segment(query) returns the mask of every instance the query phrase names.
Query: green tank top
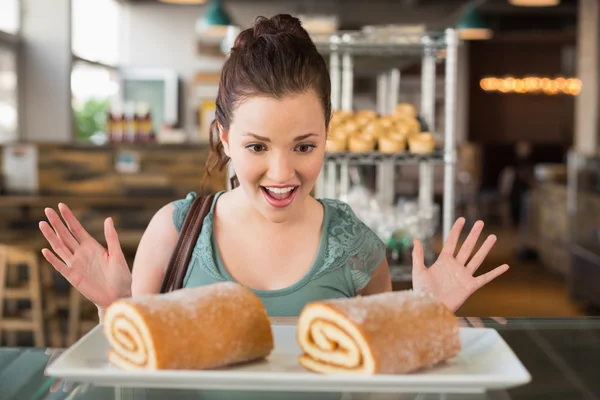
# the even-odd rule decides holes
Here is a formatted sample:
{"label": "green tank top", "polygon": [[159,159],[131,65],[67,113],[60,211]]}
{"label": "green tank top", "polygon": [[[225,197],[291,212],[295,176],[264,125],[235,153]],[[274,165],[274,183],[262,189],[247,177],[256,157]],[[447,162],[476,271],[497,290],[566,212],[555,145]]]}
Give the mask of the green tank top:
{"label": "green tank top", "polygon": [[[338,200],[326,199],[317,199],[324,207],[324,217],[322,234],[318,251],[310,269],[302,279],[288,287],[277,290],[252,290],[265,304],[267,312],[270,316],[297,316],[308,302],[321,300],[354,297],[370,280],[373,271],[385,258],[386,246],[373,231],[360,221],[348,205]],[[211,209],[205,218],[202,229],[192,255],[184,280],[184,287],[194,287],[226,281],[234,281],[223,264],[213,233],[213,210],[222,192],[215,194]],[[186,198],[172,202],[174,207],[173,222],[179,233],[196,193],[190,192]]]}

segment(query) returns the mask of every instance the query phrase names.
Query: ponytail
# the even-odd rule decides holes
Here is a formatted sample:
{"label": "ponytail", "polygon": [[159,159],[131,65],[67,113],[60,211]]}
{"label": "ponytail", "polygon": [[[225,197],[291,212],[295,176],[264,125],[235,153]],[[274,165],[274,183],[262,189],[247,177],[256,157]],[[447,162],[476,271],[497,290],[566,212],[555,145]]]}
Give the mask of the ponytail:
{"label": "ponytail", "polygon": [[[201,192],[205,191],[205,185],[208,179],[212,177],[212,173],[215,171],[221,172],[228,165],[230,158],[225,153],[224,146],[220,138],[218,128],[218,122],[216,118],[210,123],[209,134],[209,152],[206,164],[205,172],[201,184]],[[232,188],[239,186],[239,182],[234,174],[230,181]]]}

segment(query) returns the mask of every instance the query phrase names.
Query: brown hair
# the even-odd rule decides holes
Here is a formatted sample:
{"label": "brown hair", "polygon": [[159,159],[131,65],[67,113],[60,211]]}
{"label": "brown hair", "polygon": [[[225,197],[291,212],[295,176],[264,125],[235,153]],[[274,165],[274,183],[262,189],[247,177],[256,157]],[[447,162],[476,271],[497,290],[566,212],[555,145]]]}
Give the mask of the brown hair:
{"label": "brown hair", "polygon": [[[259,17],[255,20],[254,26],[243,31],[238,35],[228,58],[224,64],[221,74],[216,102],[216,117],[210,127],[210,151],[206,165],[206,173],[202,184],[216,170],[222,171],[229,161],[219,137],[217,122],[227,131],[232,120],[234,109],[239,103],[252,96],[268,96],[279,99],[289,94],[302,93],[312,89],[317,93],[323,108],[326,126],[328,126],[331,112],[331,103],[330,99],[331,87],[329,75],[325,61],[316,48],[307,31],[302,27],[299,19],[287,14],[280,14],[271,18]],[[237,186],[233,180],[233,186]]]}

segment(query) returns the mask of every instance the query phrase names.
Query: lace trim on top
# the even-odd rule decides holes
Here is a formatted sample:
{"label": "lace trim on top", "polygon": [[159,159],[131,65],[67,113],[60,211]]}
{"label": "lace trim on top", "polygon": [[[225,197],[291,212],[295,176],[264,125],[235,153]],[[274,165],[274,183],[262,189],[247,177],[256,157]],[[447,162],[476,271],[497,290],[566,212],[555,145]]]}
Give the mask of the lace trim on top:
{"label": "lace trim on top", "polygon": [[317,272],[316,277],[329,271],[346,267],[350,269],[355,291],[362,290],[370,280],[373,270],[380,265],[386,255],[386,247],[376,234],[361,221],[356,216],[349,205],[341,201],[323,198],[322,202],[329,208],[331,220],[329,226],[327,249],[322,268]]}

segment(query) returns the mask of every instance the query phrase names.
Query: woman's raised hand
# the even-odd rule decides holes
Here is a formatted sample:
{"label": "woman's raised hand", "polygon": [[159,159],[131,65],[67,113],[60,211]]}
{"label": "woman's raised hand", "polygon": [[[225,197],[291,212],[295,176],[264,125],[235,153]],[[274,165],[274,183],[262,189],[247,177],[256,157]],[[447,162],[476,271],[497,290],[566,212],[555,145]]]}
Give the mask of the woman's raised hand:
{"label": "woman's raised hand", "polygon": [[460,234],[465,224],[465,218],[459,218],[454,225],[449,234],[446,242],[439,257],[431,267],[427,268],[424,263],[423,249],[419,240],[415,239],[412,273],[413,286],[416,291],[425,291],[431,293],[453,311],[457,310],[471,294],[508,270],[509,266],[504,264],[480,276],[473,276],[496,242],[496,236],[489,235],[477,252],[470,258],[484,225],[482,221],[477,221],[455,257],[455,253]]}
{"label": "woman's raised hand", "polygon": [[106,308],[114,301],[123,297],[130,297],[132,277],[120,245],[117,233],[111,217],[104,220],[104,231],[108,249],[106,249],[87,232],[66,205],[61,203],[58,208],[67,226],[53,208],[46,208],[45,213],[49,222],[43,221],[39,224],[40,229],[52,248],[53,252],[45,248],[42,253],[46,259],[60,273],[84,296],[95,304],[99,308]]}

